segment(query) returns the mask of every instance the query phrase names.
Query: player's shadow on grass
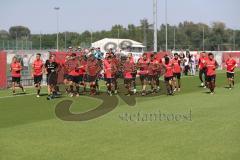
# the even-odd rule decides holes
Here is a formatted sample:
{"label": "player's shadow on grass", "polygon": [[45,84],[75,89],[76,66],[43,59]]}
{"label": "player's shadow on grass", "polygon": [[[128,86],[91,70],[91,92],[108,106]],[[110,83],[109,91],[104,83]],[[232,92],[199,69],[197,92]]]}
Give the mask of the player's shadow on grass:
{"label": "player's shadow on grass", "polygon": [[47,96],[49,94],[45,93],[41,93],[40,96]]}
{"label": "player's shadow on grass", "polygon": [[203,91],[202,93],[206,94],[210,94],[212,92],[210,91]]}
{"label": "player's shadow on grass", "polygon": [[[141,92],[137,92],[136,94],[130,96],[126,96],[127,91],[123,83],[122,82],[119,86],[119,94],[118,94],[121,99],[130,106],[135,106],[136,104],[136,98],[138,98],[143,97],[141,94]],[[147,92],[146,96],[143,96],[146,97],[155,97],[161,95],[166,94],[166,88],[163,81],[160,81],[160,87],[161,89],[156,93],[152,93],[149,89]],[[136,82],[137,87],[140,88],[141,88],[141,83],[139,79],[137,79]]]}
{"label": "player's shadow on grass", "polygon": [[228,86],[223,87],[226,89],[230,89],[230,87]]}
{"label": "player's shadow on grass", "polygon": [[17,93],[13,94],[16,96],[21,95],[26,95],[28,93],[24,92],[20,92],[22,93]]}
{"label": "player's shadow on grass", "polygon": [[[82,113],[75,114],[70,111],[71,105],[75,102],[72,100],[64,100],[58,103],[55,108],[55,113],[58,118],[65,121],[86,121],[97,118],[106,114],[110,112],[116,108],[118,104],[118,99],[117,95],[110,96],[105,93],[102,93],[98,95],[93,96],[95,97],[94,98],[99,99],[103,102],[96,108],[92,110]],[[118,87],[120,88],[118,89],[119,93],[118,96],[126,103],[130,106],[135,106],[136,104],[136,98],[141,97],[142,97],[139,93],[134,95],[128,96],[126,96],[126,94],[127,90],[126,90],[122,80],[121,79]],[[160,82],[161,90],[157,93],[151,94],[151,93],[146,95],[145,97],[153,97],[165,94],[166,90],[165,86],[162,81],[161,84]],[[140,85],[140,81],[138,80],[136,81],[138,87]],[[88,96],[90,95],[85,95]],[[90,97],[93,98],[92,96]]]}

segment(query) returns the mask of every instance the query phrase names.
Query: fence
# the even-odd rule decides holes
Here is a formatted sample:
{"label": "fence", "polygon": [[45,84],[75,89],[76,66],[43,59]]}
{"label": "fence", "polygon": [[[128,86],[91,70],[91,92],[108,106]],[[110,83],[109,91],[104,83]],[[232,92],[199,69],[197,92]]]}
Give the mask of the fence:
{"label": "fence", "polygon": [[32,50],[32,45],[33,45],[32,41],[26,40],[0,40],[0,50]]}

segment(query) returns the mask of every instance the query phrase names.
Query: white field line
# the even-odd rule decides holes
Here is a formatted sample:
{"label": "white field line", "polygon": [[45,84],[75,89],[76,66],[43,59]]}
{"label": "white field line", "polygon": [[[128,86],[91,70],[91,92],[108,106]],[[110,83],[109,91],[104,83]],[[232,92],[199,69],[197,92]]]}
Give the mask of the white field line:
{"label": "white field line", "polygon": [[10,98],[17,97],[27,96],[36,95],[36,93],[31,93],[27,94],[28,93],[24,94],[18,95],[13,95],[0,97],[0,99]]}

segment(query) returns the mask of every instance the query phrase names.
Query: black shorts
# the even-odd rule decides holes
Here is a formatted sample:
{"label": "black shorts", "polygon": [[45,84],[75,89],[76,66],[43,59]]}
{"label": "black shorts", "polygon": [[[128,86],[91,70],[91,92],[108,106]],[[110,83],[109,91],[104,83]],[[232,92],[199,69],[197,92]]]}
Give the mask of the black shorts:
{"label": "black shorts", "polygon": [[157,75],[148,75],[148,81],[156,80],[157,79]]}
{"label": "black shorts", "polygon": [[117,75],[113,75],[113,79],[112,77],[113,81],[115,81],[119,78],[115,76]]}
{"label": "black shorts", "polygon": [[190,66],[189,65],[185,65],[184,70],[185,68],[185,72],[189,70],[190,68]]}
{"label": "black shorts", "polygon": [[106,83],[109,84],[114,82],[114,78],[105,78]]}
{"label": "black shorts", "polygon": [[169,77],[164,77],[165,82],[168,82],[173,80],[173,76]]}
{"label": "black shorts", "polygon": [[146,74],[141,74],[140,76],[140,80],[143,81],[145,80],[148,81],[148,75],[147,74],[145,75]]}
{"label": "black shorts", "polygon": [[22,77],[12,77],[12,82],[16,82],[16,83],[20,84],[21,78]]}
{"label": "black shorts", "polygon": [[227,78],[234,79],[234,73],[227,72],[227,74],[226,72]]}
{"label": "black shorts", "polygon": [[80,81],[80,76],[77,76],[69,75],[69,81],[71,81],[75,83],[79,83]]}
{"label": "black shorts", "polygon": [[124,84],[131,84],[133,80],[134,79],[129,78],[125,78],[124,80]]}
{"label": "black shorts", "polygon": [[116,80],[117,78],[121,78],[122,77],[122,73],[123,72],[119,71],[117,72],[116,72],[115,76]]}
{"label": "black shorts", "polygon": [[200,75],[204,74],[206,77],[206,68],[201,69],[199,71],[199,75]]}
{"label": "black shorts", "polygon": [[89,82],[95,82],[97,78],[97,75],[92,76],[90,75],[86,75],[86,81]]}
{"label": "black shorts", "polygon": [[83,75],[79,75],[79,82],[83,82],[84,80],[84,76]]}
{"label": "black shorts", "polygon": [[216,75],[210,75],[212,76],[207,76],[207,82],[211,82],[214,81],[214,83],[216,79]]}
{"label": "black shorts", "polygon": [[88,77],[85,73],[83,76],[83,81],[88,82]]}
{"label": "black shorts", "polygon": [[42,78],[42,75],[38,75],[40,76],[34,76],[34,84],[40,84],[42,80],[43,76]]}
{"label": "black shorts", "polygon": [[56,72],[52,72],[52,73],[47,74],[47,85],[56,85],[57,84],[57,80],[58,76]]}
{"label": "black shorts", "polygon": [[154,74],[154,80],[157,80],[155,81],[159,80],[160,76],[161,75],[156,74],[155,76]]}
{"label": "black shorts", "polygon": [[137,75],[136,71],[135,73],[134,71],[132,74],[133,79],[135,79]]}
{"label": "black shorts", "polygon": [[174,78],[181,79],[181,73],[173,73]]}
{"label": "black shorts", "polygon": [[64,74],[64,79],[69,80],[70,79],[68,74]]}

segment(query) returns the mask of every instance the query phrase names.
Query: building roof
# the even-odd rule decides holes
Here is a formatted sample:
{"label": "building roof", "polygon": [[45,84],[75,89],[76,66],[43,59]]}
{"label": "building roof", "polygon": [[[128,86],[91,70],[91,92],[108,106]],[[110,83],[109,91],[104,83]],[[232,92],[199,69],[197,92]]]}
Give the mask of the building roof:
{"label": "building roof", "polygon": [[135,47],[139,47],[143,48],[145,47],[142,43],[129,39],[125,39],[109,38],[105,38],[103,39],[102,39],[93,43],[92,42],[92,47],[100,47],[108,43],[113,43],[117,44],[117,45],[122,43],[131,44],[131,46]]}

